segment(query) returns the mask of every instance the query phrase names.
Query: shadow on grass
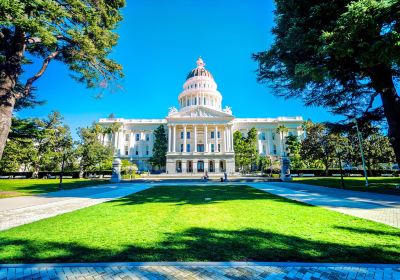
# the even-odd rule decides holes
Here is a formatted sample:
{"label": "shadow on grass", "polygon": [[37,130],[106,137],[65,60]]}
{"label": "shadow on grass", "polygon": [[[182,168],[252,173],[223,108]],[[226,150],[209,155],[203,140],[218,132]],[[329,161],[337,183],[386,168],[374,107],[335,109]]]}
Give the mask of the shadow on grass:
{"label": "shadow on grass", "polygon": [[224,201],[243,200],[258,200],[262,199],[267,200],[272,200],[284,203],[291,203],[313,207],[312,205],[305,204],[270,194],[264,191],[247,186],[227,185],[208,185],[204,186],[159,186],[148,189],[120,199],[114,202],[109,202],[118,205],[134,205],[148,203],[173,203],[176,205],[187,205],[185,204],[196,205],[216,203]]}
{"label": "shadow on grass", "polygon": [[4,238],[0,240],[0,258],[2,263],[64,262],[103,262],[126,261],[290,261],[313,262],[354,262],[377,263],[396,263],[400,258],[400,249],[398,245],[388,244],[384,246],[378,246],[374,244],[363,246],[352,246],[330,242],[324,242],[253,229],[249,229],[237,231],[229,230],[218,230],[199,228],[194,227],[179,233],[165,234],[164,241],[146,246],[140,246],[134,243],[97,248],[73,242],[68,243],[54,242],[43,240],[24,240],[16,238]]}
{"label": "shadow on grass", "polygon": [[359,228],[340,226],[336,226],[334,227],[341,230],[345,230],[353,233],[366,234],[371,234],[379,236],[385,236],[383,235],[389,236],[400,237],[400,231],[398,230],[396,231],[393,227],[393,233],[392,231],[388,232],[388,231],[377,230],[366,228]]}

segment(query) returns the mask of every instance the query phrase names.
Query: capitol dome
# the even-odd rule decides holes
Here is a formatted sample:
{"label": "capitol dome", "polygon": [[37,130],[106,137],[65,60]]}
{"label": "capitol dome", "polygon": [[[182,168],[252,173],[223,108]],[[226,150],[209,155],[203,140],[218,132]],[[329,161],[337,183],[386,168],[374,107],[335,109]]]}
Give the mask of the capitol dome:
{"label": "capitol dome", "polygon": [[189,73],[183,86],[183,90],[180,94],[178,98],[180,109],[187,109],[193,106],[203,106],[215,109],[221,111],[222,109],[222,96],[217,89],[217,85],[212,75],[209,71],[204,68],[205,64],[201,57],[196,60],[197,67],[191,71]]}
{"label": "capitol dome", "polygon": [[205,64],[200,56],[196,62],[197,63],[197,67],[190,72],[187,76],[186,80],[188,80],[191,78],[196,77],[200,77],[200,76],[204,77],[208,77],[212,79],[213,79],[213,77],[211,73],[207,70],[204,68]]}

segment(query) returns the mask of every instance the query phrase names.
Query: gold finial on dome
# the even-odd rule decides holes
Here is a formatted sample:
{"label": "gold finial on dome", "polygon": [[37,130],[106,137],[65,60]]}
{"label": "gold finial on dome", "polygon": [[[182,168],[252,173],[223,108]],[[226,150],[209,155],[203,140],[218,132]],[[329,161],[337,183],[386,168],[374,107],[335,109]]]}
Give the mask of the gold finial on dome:
{"label": "gold finial on dome", "polygon": [[201,55],[196,62],[198,67],[203,68],[204,68],[205,64],[201,57]]}

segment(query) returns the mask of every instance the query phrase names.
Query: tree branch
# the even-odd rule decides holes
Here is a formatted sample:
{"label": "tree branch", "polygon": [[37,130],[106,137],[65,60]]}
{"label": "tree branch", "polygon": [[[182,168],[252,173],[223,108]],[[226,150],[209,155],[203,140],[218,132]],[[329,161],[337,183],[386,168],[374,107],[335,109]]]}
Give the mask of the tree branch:
{"label": "tree branch", "polygon": [[56,50],[58,51],[55,51],[46,57],[43,62],[41,69],[32,77],[28,79],[25,85],[24,89],[23,96],[28,96],[31,90],[32,86],[33,83],[42,76],[46,69],[47,69],[48,65],[52,59],[53,59],[58,55],[60,51]]}

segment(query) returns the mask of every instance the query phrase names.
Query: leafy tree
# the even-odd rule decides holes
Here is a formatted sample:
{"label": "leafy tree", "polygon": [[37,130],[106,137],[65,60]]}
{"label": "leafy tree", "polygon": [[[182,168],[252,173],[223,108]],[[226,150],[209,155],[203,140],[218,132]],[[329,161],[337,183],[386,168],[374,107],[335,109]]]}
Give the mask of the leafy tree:
{"label": "leafy tree", "polygon": [[0,162],[0,171],[7,172],[16,172],[22,168],[26,171],[28,171],[33,161],[34,157],[36,153],[36,149],[34,145],[34,141],[35,137],[39,134],[39,130],[37,126],[35,121],[30,119],[23,119],[13,118],[9,136],[4,152],[4,154]]}
{"label": "leafy tree", "polygon": [[247,163],[247,159],[245,155],[246,153],[246,144],[245,139],[240,131],[235,131],[233,135],[234,144],[235,160],[235,164],[239,171],[243,172],[244,167]]}
{"label": "leafy tree", "polygon": [[257,147],[257,131],[254,127],[248,131],[247,137],[243,137],[241,132],[236,131],[233,136],[234,140],[235,162],[236,165],[241,172],[245,172],[250,170],[255,167],[259,163]]}
{"label": "leafy tree", "polygon": [[257,129],[253,127],[249,131],[245,140],[246,150],[246,155],[245,155],[248,159],[249,160],[250,170],[254,170],[258,164],[258,160],[259,154],[257,150],[257,146],[258,136]]}
{"label": "leafy tree", "polygon": [[286,156],[285,139],[285,134],[288,133],[288,129],[287,127],[283,125],[279,125],[276,129],[276,133],[280,135],[281,143],[282,154],[285,156]]}
{"label": "leafy tree", "polygon": [[306,134],[307,136],[303,142],[302,140],[300,153],[301,157],[309,161],[321,161],[324,165],[326,175],[329,170],[337,159],[337,152],[336,147],[343,139],[338,135],[330,132],[324,124],[318,123],[314,124],[310,122],[308,122],[306,130]]}
{"label": "leafy tree", "polygon": [[288,155],[290,159],[291,163],[291,168],[296,169],[302,168],[303,166],[300,153],[301,147],[301,143],[298,138],[299,137],[292,135],[290,135],[286,137],[286,145],[288,148]]}
{"label": "leafy tree", "polygon": [[262,174],[263,174],[268,170],[270,170],[272,165],[272,161],[270,157],[268,156],[259,156],[259,164]]}
{"label": "leafy tree", "polygon": [[78,129],[78,134],[80,138],[77,149],[77,152],[80,158],[80,177],[82,177],[84,172],[93,171],[100,169],[104,166],[109,166],[112,161],[113,153],[112,147],[103,145],[99,139],[99,131],[97,125],[92,125],[91,127],[81,128]]}
{"label": "leafy tree", "polygon": [[[342,114],[349,118],[359,117],[367,119],[378,118],[384,115],[388,123],[390,141],[395,151],[397,162],[400,163],[400,97],[393,82],[400,77],[400,0],[338,0],[332,1],[322,0],[312,1],[276,0],[275,25],[272,31],[275,36],[275,41],[269,50],[254,55],[255,60],[259,62],[258,81],[272,83],[277,96],[301,98],[306,105],[323,106],[338,114]],[[382,102],[376,102],[376,96],[380,96]]]}
{"label": "leafy tree", "polygon": [[50,171],[59,170],[63,155],[64,152],[72,149],[72,138],[70,132],[69,127],[63,124],[63,118],[59,112],[51,112],[46,119],[35,119],[36,124],[40,132],[34,140],[36,150],[35,157],[32,164],[36,176],[39,171]]}
{"label": "leafy tree", "polygon": [[[111,50],[117,43],[118,37],[114,30],[122,18],[120,10],[125,4],[125,0],[89,0],[85,1],[65,0],[48,0],[14,1],[6,0],[0,2],[0,158],[1,158],[9,131],[13,110],[17,102],[32,100],[31,94],[34,83],[44,74],[52,60],[57,60],[67,65],[78,81],[84,83],[89,87],[97,87],[106,88],[114,81],[122,76],[122,67],[109,57]],[[38,72],[23,82],[21,76],[25,65],[33,62],[41,61]],[[32,56],[35,60],[29,60]]]}
{"label": "leafy tree", "polygon": [[164,126],[160,125],[154,132],[155,139],[153,147],[153,154],[149,161],[152,165],[157,167],[162,168],[166,166],[166,155],[168,147],[168,142]]}

